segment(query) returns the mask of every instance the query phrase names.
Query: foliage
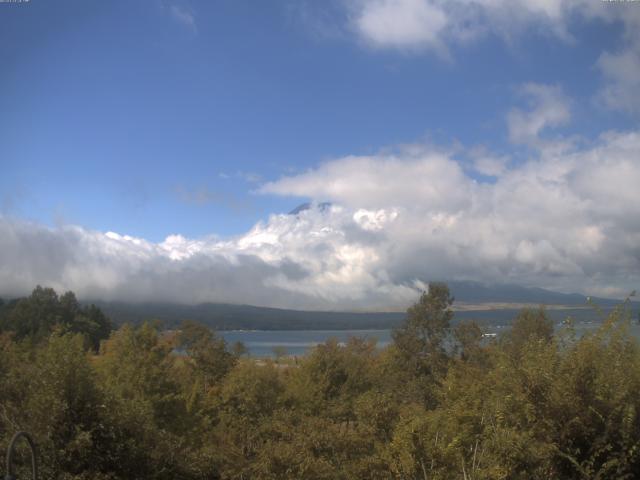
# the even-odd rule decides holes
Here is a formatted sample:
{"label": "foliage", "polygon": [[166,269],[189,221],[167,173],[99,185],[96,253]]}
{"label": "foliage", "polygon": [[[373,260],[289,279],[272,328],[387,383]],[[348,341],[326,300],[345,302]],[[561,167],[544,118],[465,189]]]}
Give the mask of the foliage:
{"label": "foliage", "polygon": [[352,339],[344,345],[330,339],[297,362],[247,358],[241,345],[229,347],[216,333],[194,322],[184,322],[178,331],[162,331],[157,323],[123,326],[107,335],[108,322],[99,310],[80,306],[71,292],[58,297],[52,289],[37,288],[30,297],[0,305],[0,447],[5,448],[13,432],[24,429],[34,434],[39,447],[44,478],[61,479],[363,479],[529,479],[568,478],[632,479],[640,477],[640,346],[628,331],[631,314],[624,305],[613,312],[599,329],[578,338],[570,324],[557,332],[543,309],[524,310],[515,318],[512,329],[497,341],[487,341],[476,324],[451,325],[453,301],[445,284],[434,284],[407,313],[406,322],[393,333],[394,343],[379,349],[372,340]]}
{"label": "foliage", "polygon": [[107,338],[112,329],[112,325],[109,319],[94,305],[81,307],[73,292],[67,292],[59,297],[53,289],[37,286],[30,296],[10,303],[0,309],[0,332],[11,332],[17,340],[28,339],[33,342],[37,342],[46,338],[56,329],[82,334],[89,345],[97,351],[99,347],[100,341]]}
{"label": "foliage", "polygon": [[446,284],[438,283],[431,283],[427,292],[423,293],[418,302],[407,310],[407,317],[405,323],[393,332],[393,338],[396,348],[398,364],[398,370],[405,372],[408,376],[407,381],[415,385],[425,405],[430,406],[435,405],[434,389],[445,375],[449,358],[447,354],[445,342],[450,335],[450,325],[453,314],[451,307],[453,300]]}

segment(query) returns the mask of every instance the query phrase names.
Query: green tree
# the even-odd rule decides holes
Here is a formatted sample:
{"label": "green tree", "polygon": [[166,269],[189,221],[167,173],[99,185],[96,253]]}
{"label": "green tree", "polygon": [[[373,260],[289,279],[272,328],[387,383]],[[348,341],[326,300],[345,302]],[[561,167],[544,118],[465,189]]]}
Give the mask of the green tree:
{"label": "green tree", "polygon": [[197,464],[193,457],[198,455],[199,440],[192,437],[197,425],[197,419],[188,411],[186,396],[181,387],[171,341],[160,334],[156,325],[147,322],[136,328],[125,325],[112,334],[111,338],[103,343],[100,356],[96,360],[96,368],[99,375],[100,385],[108,405],[108,422],[114,426],[113,432],[118,448],[117,454],[123,478],[145,478],[156,479],[191,478],[189,472],[193,464]]}
{"label": "green tree", "polygon": [[53,289],[37,286],[29,297],[20,299],[8,308],[0,317],[0,330],[12,332],[17,340],[28,339],[32,342],[36,343],[45,339],[58,327],[65,331],[82,334],[86,339],[87,345],[97,351],[101,340],[108,338],[113,326],[109,320],[95,304],[82,308],[73,292],[69,291],[59,297]]}
{"label": "green tree", "polygon": [[184,350],[196,371],[202,376],[206,390],[209,385],[218,381],[228,373],[237,361],[237,357],[232,353],[228,351],[225,340],[208,327],[193,321],[184,321],[181,325],[180,331],[178,335],[178,346]]}
{"label": "green tree", "polygon": [[298,368],[291,372],[288,388],[289,395],[300,410],[315,415],[321,415],[339,421],[351,422],[354,418],[354,403],[359,396],[371,388],[373,380],[372,368],[376,360],[375,342],[355,338],[351,338],[344,347],[335,339],[330,339],[314,348],[312,352],[305,357]]}
{"label": "green tree", "polygon": [[486,360],[485,350],[482,345],[483,335],[482,330],[476,322],[460,322],[453,330],[453,337],[456,343],[455,350],[463,361],[470,361],[481,362]]}
{"label": "green tree", "polygon": [[277,369],[271,362],[257,365],[253,362],[239,362],[225,378],[218,397],[219,421],[215,429],[215,438],[208,443],[214,444],[222,459],[221,473],[223,478],[253,478],[251,473],[254,469],[259,450],[265,441],[265,427],[269,424],[272,414],[279,406],[283,388]]}
{"label": "green tree", "polygon": [[553,321],[548,318],[543,306],[536,309],[526,308],[519,313],[513,322],[510,331],[504,335],[503,340],[506,344],[506,348],[516,355],[520,352],[525,345],[530,342],[537,342],[548,343],[552,340],[554,333]]}
{"label": "green tree", "polygon": [[26,338],[34,342],[36,342],[48,337],[54,326],[60,323],[62,319],[60,306],[57,294],[53,289],[37,286],[30,296],[19,300],[14,305],[5,315],[3,320],[2,331],[12,331],[16,339],[20,340]]}
{"label": "green tree", "polygon": [[446,349],[446,341],[450,334],[450,324],[454,314],[451,308],[454,299],[450,294],[448,286],[442,283],[430,283],[428,291],[422,294],[418,302],[408,309],[404,324],[393,331],[392,335],[399,364],[399,369],[407,373],[412,381],[416,381],[426,406],[434,406],[436,400],[434,396],[433,387],[445,376],[448,362],[448,355]]}
{"label": "green tree", "polygon": [[41,474],[46,478],[81,478],[85,475],[92,478],[106,478],[114,474],[113,447],[111,440],[110,427],[105,417],[106,405],[97,385],[95,374],[84,347],[84,338],[77,334],[54,332],[48,340],[33,348],[25,349],[26,344],[3,347],[3,360],[7,362],[10,370],[2,383],[3,396],[0,409],[0,425],[3,447],[16,430],[26,430],[34,436],[39,451]]}

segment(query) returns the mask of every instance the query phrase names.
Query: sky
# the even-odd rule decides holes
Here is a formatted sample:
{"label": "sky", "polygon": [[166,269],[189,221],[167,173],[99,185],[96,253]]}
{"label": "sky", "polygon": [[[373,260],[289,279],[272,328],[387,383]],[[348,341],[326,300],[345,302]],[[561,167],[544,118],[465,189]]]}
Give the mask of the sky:
{"label": "sky", "polygon": [[[374,309],[407,306],[433,280],[462,280],[510,284],[621,298],[640,285],[640,2],[587,0],[336,0],[323,1],[167,0],[119,1],[25,0],[0,3],[0,296],[25,295],[37,284],[75,291],[80,298],[129,301],[222,302],[313,309]],[[307,201],[311,207],[294,215],[288,213]]]}

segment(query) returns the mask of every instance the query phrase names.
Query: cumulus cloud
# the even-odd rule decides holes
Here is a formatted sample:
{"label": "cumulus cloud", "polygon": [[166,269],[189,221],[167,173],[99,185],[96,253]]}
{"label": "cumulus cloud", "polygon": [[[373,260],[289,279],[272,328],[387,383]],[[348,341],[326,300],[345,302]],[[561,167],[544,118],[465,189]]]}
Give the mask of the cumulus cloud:
{"label": "cumulus cloud", "polygon": [[[569,121],[568,101],[558,87],[530,84],[521,87],[529,109],[512,110],[506,121],[513,141],[533,146],[524,162],[493,153],[484,147],[447,149],[431,145],[408,145],[365,156],[352,155],[328,161],[308,171],[263,184],[256,193],[310,198],[312,207],[296,209],[294,214],[274,214],[242,235],[231,238],[208,237],[192,239],[175,234],[158,243],[113,232],[97,232],[74,226],[50,228],[0,215],[0,295],[23,295],[39,283],[61,290],[70,289],[87,299],[158,300],[187,303],[226,302],[297,308],[334,309],[403,307],[414,301],[426,282],[436,279],[512,283],[599,295],[624,295],[640,285],[640,271],[640,131],[607,131],[588,144],[567,141],[561,137],[546,141],[551,129]],[[211,200],[208,193],[183,191],[189,201]],[[481,182],[477,173],[493,177]]]}
{"label": "cumulus cloud", "polygon": [[441,36],[448,23],[448,17],[442,9],[432,3],[420,0],[381,0],[374,2],[358,2],[355,6],[357,12],[354,19],[354,25],[360,35],[375,47],[388,47],[406,49],[423,48],[432,49],[442,54],[446,53],[446,48]]}
{"label": "cumulus cloud", "polygon": [[640,78],[640,40],[637,43],[629,46],[621,51],[616,53],[604,52],[599,59],[597,65],[607,79],[607,83],[599,93],[599,98],[607,107],[632,113],[640,111]]}
{"label": "cumulus cloud", "polygon": [[640,113],[640,99],[638,93],[640,86],[640,9],[636,3],[628,2],[609,8],[595,16],[611,23],[622,24],[622,45],[615,51],[606,51],[601,54],[596,65],[603,75],[606,82],[598,94],[599,99],[606,107],[631,113]]}
{"label": "cumulus cloud", "polygon": [[553,86],[533,83],[529,83],[520,87],[519,92],[529,103],[529,108],[525,110],[521,109],[512,109],[507,117],[509,136],[512,143],[534,146],[539,146],[541,142],[540,134],[545,128],[556,127],[566,124],[570,119],[569,101],[562,91],[559,86]]}
{"label": "cumulus cloud", "polygon": [[403,149],[396,154],[372,156],[351,156],[327,162],[317,169],[303,174],[285,178],[264,185],[259,192],[283,195],[309,196],[316,199],[327,198],[337,202],[356,207],[365,205],[369,208],[382,208],[395,205],[409,205],[415,203],[429,206],[434,210],[467,207],[470,201],[465,188],[470,181],[465,175],[460,165],[450,159],[449,154],[427,147],[419,148]]}
{"label": "cumulus cloud", "polygon": [[[265,190],[273,193],[299,195],[306,190],[310,196],[342,203],[346,208],[367,210],[366,219],[384,218],[381,209],[392,219],[376,232],[376,257],[390,283],[406,285],[435,278],[448,278],[511,282],[548,287],[568,291],[576,289],[592,293],[628,292],[640,282],[640,195],[634,186],[640,179],[640,165],[634,160],[640,151],[640,132],[612,132],[602,135],[590,148],[551,153],[544,149],[539,151],[539,156],[519,165],[501,169],[500,174],[493,183],[477,182],[462,172],[456,159],[437,153],[351,157],[334,160],[312,171],[266,185]],[[379,192],[365,186],[379,184]]]}
{"label": "cumulus cloud", "polygon": [[601,104],[608,108],[635,114],[640,111],[640,97],[637,93],[640,85],[640,9],[635,2],[608,2],[585,0],[342,0],[349,14],[348,29],[354,33],[361,43],[371,48],[411,52],[432,52],[443,58],[452,58],[452,48],[469,44],[490,35],[494,35],[511,44],[526,32],[532,31],[545,34],[566,44],[578,44],[581,40],[572,34],[570,27],[577,20],[585,22],[597,21],[621,26],[620,31],[621,46],[615,51],[603,51],[594,66],[602,73],[604,82],[596,95]]}
{"label": "cumulus cloud", "polygon": [[374,48],[383,48],[403,50],[430,50],[439,53],[446,52],[449,44],[465,44],[472,40],[490,33],[497,34],[509,42],[515,36],[534,26],[564,41],[573,41],[566,25],[571,15],[583,2],[579,0],[551,1],[541,0],[346,0],[347,7],[351,13],[351,26],[362,41]]}
{"label": "cumulus cloud", "polygon": [[339,207],[321,210],[314,208],[292,215],[272,215],[267,222],[256,224],[247,234],[225,241],[217,238],[190,239],[174,234],[159,243],[112,232],[103,233],[72,226],[54,229],[0,216],[0,292],[6,296],[24,295],[37,284],[44,284],[60,290],[71,289],[86,299],[114,299],[136,301],[155,300],[195,303],[213,301],[299,308],[374,307],[405,305],[415,297],[415,288],[390,282],[380,261],[379,244],[372,232],[380,229],[394,217],[380,212],[359,211],[358,215]]}
{"label": "cumulus cloud", "polygon": [[497,155],[492,153],[485,146],[478,146],[469,150],[468,154],[471,161],[473,170],[482,175],[490,177],[496,177],[500,176],[507,171],[510,160],[509,155]]}
{"label": "cumulus cloud", "polygon": [[263,192],[291,196],[307,195],[316,201],[329,200],[332,204],[304,209],[295,214],[272,215],[243,235],[231,238],[208,237],[194,240],[175,234],[158,243],[111,232],[103,233],[76,227],[49,228],[0,216],[0,292],[5,295],[25,294],[38,283],[76,291],[81,297],[129,300],[162,300],[192,303],[209,301],[318,309],[402,307],[414,301],[424,283],[434,279],[467,280],[513,283],[594,294],[623,294],[637,287],[640,282],[640,169],[640,131],[605,133],[589,146],[551,154],[543,149],[525,163],[504,165],[493,182],[479,182],[464,171],[454,154],[427,146],[368,156],[352,156],[336,159],[307,172],[264,185]]}

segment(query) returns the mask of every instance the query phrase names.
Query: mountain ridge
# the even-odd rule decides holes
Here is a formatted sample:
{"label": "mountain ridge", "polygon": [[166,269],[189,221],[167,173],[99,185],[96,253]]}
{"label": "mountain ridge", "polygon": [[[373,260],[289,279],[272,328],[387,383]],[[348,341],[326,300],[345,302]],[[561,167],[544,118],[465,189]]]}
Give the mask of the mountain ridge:
{"label": "mountain ridge", "polygon": [[[282,308],[212,302],[190,305],[162,302],[140,302],[98,301],[82,303],[94,303],[117,323],[137,323],[151,319],[159,320],[168,328],[176,328],[183,319],[198,321],[218,330],[305,330],[382,329],[395,327],[404,319],[405,311],[342,311],[297,310]],[[548,307],[549,316],[558,321],[569,316],[587,320],[598,318],[595,310],[589,307],[589,299],[600,307],[608,310],[622,301],[612,299],[589,297],[579,294],[566,294],[538,288],[532,288],[503,284],[480,284],[476,282],[448,282],[454,299],[455,319],[460,320],[474,320],[480,323],[508,323],[522,307],[543,305]],[[637,310],[640,304],[633,302],[632,306]]]}

